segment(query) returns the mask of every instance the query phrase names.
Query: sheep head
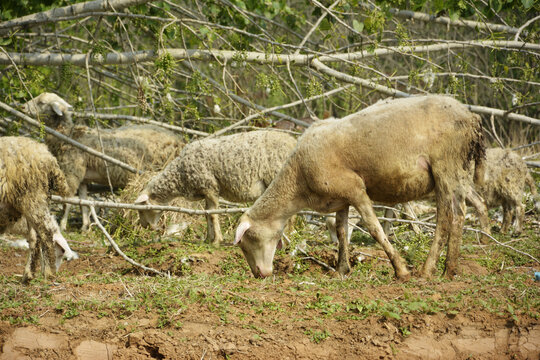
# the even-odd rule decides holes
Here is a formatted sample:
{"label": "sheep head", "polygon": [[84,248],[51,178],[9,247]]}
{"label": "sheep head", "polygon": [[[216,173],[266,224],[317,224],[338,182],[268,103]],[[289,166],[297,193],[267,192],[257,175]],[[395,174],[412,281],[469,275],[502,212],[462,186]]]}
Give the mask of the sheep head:
{"label": "sheep head", "polygon": [[252,272],[255,277],[266,277],[271,275],[273,270],[273,260],[276,248],[281,248],[282,244],[281,240],[282,230],[280,226],[273,226],[264,222],[257,222],[250,219],[248,214],[244,214],[240,219],[236,232],[234,244],[240,247],[249,265]]}
{"label": "sheep head", "polygon": [[[139,220],[142,227],[156,229],[159,220],[162,212],[158,210],[147,210],[138,210],[139,216]],[[144,190],[135,201],[135,205],[152,205],[154,204],[151,199],[151,196]]]}
{"label": "sheep head", "polygon": [[71,114],[73,107],[63,99],[54,93],[48,93],[46,92],[39,95],[21,106],[22,111],[32,116],[38,117],[42,117],[46,120],[46,125],[56,128],[60,125],[68,126],[72,125]]}

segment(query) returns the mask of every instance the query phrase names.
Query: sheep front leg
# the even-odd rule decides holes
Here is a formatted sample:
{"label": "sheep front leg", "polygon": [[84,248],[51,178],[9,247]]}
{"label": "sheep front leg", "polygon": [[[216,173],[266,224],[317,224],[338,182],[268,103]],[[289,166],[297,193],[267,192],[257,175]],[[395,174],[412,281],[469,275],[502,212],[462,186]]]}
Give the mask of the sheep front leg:
{"label": "sheep front leg", "polygon": [[60,228],[62,231],[66,231],[67,227],[68,220],[70,211],[71,211],[72,205],[70,204],[65,204],[64,208],[64,212],[62,218],[60,222]]}
{"label": "sheep front leg", "polygon": [[[81,206],[82,220],[82,226],[81,230],[84,232],[88,231],[90,226],[90,212],[88,207],[86,206]],[[88,196],[87,195],[87,186],[85,183],[81,183],[78,190],[79,196],[80,199],[87,200]]]}
{"label": "sheep front leg", "polygon": [[410,273],[407,269],[404,260],[390,243],[375,213],[370,199],[363,188],[358,195],[357,199],[353,204],[362,217],[365,225],[367,227],[370,234],[383,248],[391,262],[395,271],[396,277],[401,280],[405,281],[410,278]]}
{"label": "sheep front leg", "polygon": [[38,246],[37,235],[34,229],[30,226],[27,220],[28,233],[27,234],[29,246],[29,250],[27,260],[24,271],[22,281],[25,284],[34,279],[37,271],[37,263],[40,258],[40,247]]}
{"label": "sheep front leg", "polygon": [[[215,245],[219,245],[222,241],[222,236],[220,228],[219,219],[217,214],[207,214],[207,234],[206,241]],[[206,204],[205,209],[208,210],[213,210],[218,208],[219,203],[219,199],[217,195],[213,194],[210,194],[205,197]]]}
{"label": "sheep front leg", "polygon": [[339,245],[338,249],[338,263],[337,268],[338,272],[342,275],[347,275],[350,271],[349,261],[348,236],[348,223],[349,205],[343,209],[336,212],[336,219],[335,228]]}

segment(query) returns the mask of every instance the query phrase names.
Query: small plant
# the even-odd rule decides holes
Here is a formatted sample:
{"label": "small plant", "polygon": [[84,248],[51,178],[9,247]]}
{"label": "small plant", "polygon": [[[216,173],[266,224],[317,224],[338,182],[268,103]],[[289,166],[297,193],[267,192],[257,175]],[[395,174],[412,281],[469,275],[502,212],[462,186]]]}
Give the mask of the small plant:
{"label": "small plant", "polygon": [[327,330],[319,331],[320,330],[307,329],[304,333],[309,336],[311,341],[317,344],[318,344],[333,335]]}

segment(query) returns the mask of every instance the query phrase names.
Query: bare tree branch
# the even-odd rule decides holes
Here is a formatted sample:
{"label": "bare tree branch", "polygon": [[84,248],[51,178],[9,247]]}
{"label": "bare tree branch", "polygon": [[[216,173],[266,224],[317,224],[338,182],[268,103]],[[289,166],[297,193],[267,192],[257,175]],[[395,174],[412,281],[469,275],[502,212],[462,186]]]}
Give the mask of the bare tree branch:
{"label": "bare tree branch", "polygon": [[70,16],[83,15],[88,13],[111,10],[119,10],[128,7],[147,3],[155,0],[96,0],[93,1],[71,5],[25,16],[0,23],[0,34],[5,34],[7,30],[29,25],[35,25],[53,21],[59,18]]}
{"label": "bare tree branch", "polygon": [[[407,47],[392,47],[341,54],[336,54],[319,56],[318,60],[323,63],[360,60],[367,57],[391,55],[397,52],[404,54],[442,51],[450,49],[463,49],[471,47],[487,47],[497,49],[511,49],[540,51],[540,44],[536,44],[517,41],[482,40],[478,41],[448,42],[426,45]],[[194,60],[214,61],[218,59],[224,61],[229,61],[239,56],[238,51],[212,49],[212,50],[167,48],[159,51],[147,50],[109,53],[104,56],[97,54],[88,59],[90,64],[114,65],[127,65],[135,63],[155,61],[158,57],[166,53],[170,54],[175,60],[183,60],[187,59]],[[9,64],[13,62],[20,65],[46,66],[58,66],[69,63],[76,66],[84,67],[86,54],[44,53],[12,53],[0,54],[0,65]],[[261,52],[241,52],[243,61],[264,64],[283,65],[288,61],[292,65],[308,65],[315,56],[302,54],[268,54]]]}

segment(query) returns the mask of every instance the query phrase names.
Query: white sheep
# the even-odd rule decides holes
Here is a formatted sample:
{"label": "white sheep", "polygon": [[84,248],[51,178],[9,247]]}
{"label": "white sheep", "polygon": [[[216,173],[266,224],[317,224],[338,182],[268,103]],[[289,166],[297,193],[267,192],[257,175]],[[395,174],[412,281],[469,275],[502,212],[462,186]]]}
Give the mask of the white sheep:
{"label": "white sheep", "polygon": [[[42,119],[47,125],[81,143],[126,163],[138,169],[155,171],[161,170],[166,163],[177,156],[184,144],[183,140],[178,136],[170,131],[154,125],[137,125],[125,126],[115,129],[97,130],[84,126],[74,125],[71,116],[71,106],[60,97],[51,93],[43,93],[21,106],[23,111]],[[134,174],[118,166],[106,162],[53,136],[48,136],[46,142],[53,154],[57,157],[59,165],[65,173],[69,188],[68,196],[73,196],[78,189],[81,199],[86,197],[86,183],[94,183],[123,188]],[[83,230],[87,229],[90,223],[87,208],[83,206]],[[69,205],[61,222],[61,228],[65,229],[67,225],[67,216]]]}
{"label": "white sheep", "polygon": [[[220,196],[230,201],[239,202],[250,202],[258,198],[265,190],[279,171],[285,160],[296,144],[296,138],[280,132],[263,130],[236,134],[212,139],[202,139],[186,145],[178,157],[149,182],[135,202],[139,204],[166,204],[173,199],[181,196],[190,200],[198,200],[205,199],[207,210],[217,209]],[[207,241],[218,244],[223,240],[217,214],[207,216],[208,227]],[[153,226],[158,222],[161,212],[153,210],[139,211],[141,226]]]}
{"label": "white sheep", "polygon": [[393,204],[420,198],[435,190],[438,214],[436,231],[431,249],[422,271],[422,276],[431,277],[443,243],[448,242],[446,275],[450,277],[457,273],[465,206],[464,182],[471,160],[476,160],[476,180],[482,179],[484,153],[480,117],[472,113],[463,105],[448,96],[421,96],[385,101],[341,119],[317,121],[299,138],[297,146],[279,173],[266,191],[240,219],[235,238],[235,244],[239,244],[254,275],[264,277],[272,274],[274,253],[281,240],[281,234],[288,218],[304,208],[310,208],[320,212],[336,212],[336,225],[339,242],[338,271],[342,274],[349,273],[348,246],[346,239],[349,205],[353,205],[362,217],[369,232],[382,246],[389,258],[399,279],[408,279],[411,275],[402,258],[388,240],[373,210],[372,201]]}
{"label": "white sheep", "polygon": [[77,254],[73,252],[60,232],[57,223],[49,212],[48,199],[52,190],[64,195],[67,191],[67,185],[64,175],[60,169],[56,160],[48,150],[46,146],[28,138],[20,137],[0,137],[0,234],[7,227],[12,225],[22,217],[26,219],[28,229],[29,253],[23,276],[23,282],[27,282],[35,277],[40,251],[43,255],[45,277],[52,276],[58,268],[63,257],[69,260],[78,258]]}

